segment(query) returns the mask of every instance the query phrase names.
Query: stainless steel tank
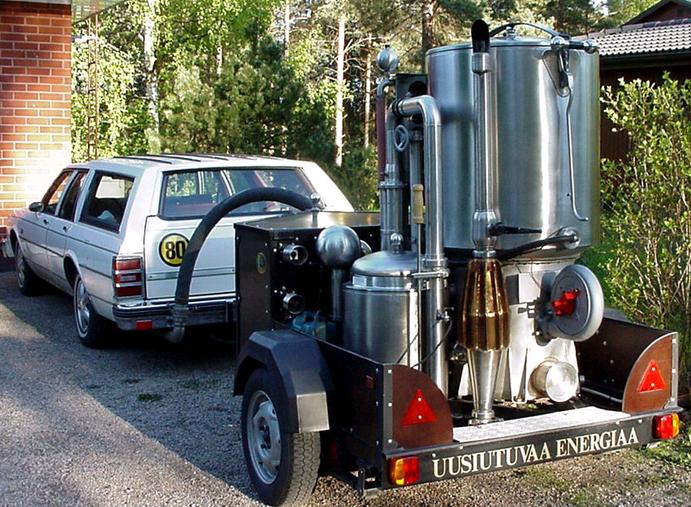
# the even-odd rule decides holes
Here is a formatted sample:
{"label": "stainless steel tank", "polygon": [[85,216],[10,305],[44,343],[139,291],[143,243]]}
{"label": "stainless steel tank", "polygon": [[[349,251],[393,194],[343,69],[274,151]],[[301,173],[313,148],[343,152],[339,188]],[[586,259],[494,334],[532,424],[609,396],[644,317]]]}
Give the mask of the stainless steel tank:
{"label": "stainless steel tank", "polygon": [[417,259],[415,254],[410,252],[396,253],[389,251],[381,251],[359,258],[352,266],[352,282],[344,287],[344,309],[343,336],[345,348],[382,363],[398,363],[414,366],[418,364],[420,359],[420,343],[418,319],[418,307],[419,295],[411,274],[417,271]]}
{"label": "stainless steel tank", "polygon": [[[507,225],[541,230],[541,233],[499,236],[497,250],[513,248],[534,240],[548,237],[567,227],[575,229],[580,237],[579,250],[596,243],[599,233],[599,65],[597,53],[590,54],[580,50],[567,49],[569,70],[573,77],[571,99],[560,85],[559,60],[548,39],[513,37],[491,39],[491,50],[495,55],[496,66],[491,75],[492,84],[496,89],[496,110],[498,210],[500,220]],[[426,55],[430,94],[437,100],[442,118],[444,244],[445,248],[472,249],[472,220],[474,209],[474,125],[471,59],[472,49],[470,43],[435,48]],[[567,110],[571,121],[573,169],[569,170]],[[550,250],[539,252],[538,257],[550,257]]]}

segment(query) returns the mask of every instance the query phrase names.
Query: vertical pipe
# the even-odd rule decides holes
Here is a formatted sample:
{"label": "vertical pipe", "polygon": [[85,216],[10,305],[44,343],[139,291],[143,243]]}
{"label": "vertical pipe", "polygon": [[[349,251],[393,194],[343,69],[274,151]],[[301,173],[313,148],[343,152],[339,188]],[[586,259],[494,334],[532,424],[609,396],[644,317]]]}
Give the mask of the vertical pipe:
{"label": "vertical pipe", "polygon": [[396,116],[390,111],[386,117],[386,161],[384,175],[384,179],[380,184],[380,208],[381,222],[380,226],[381,234],[381,250],[390,250],[391,235],[395,233],[401,234],[403,230],[403,219],[402,200],[403,186],[400,177],[400,170],[396,161],[395,138]]}
{"label": "vertical pipe", "polygon": [[384,79],[377,85],[376,96],[375,114],[376,126],[377,154],[377,162],[379,181],[384,181],[386,162],[386,129],[385,125],[386,117],[386,99],[385,90],[391,83],[391,79]]}
{"label": "vertical pipe", "polygon": [[421,263],[424,271],[429,273],[426,307],[427,312],[425,356],[427,360],[423,368],[446,396],[448,389],[448,369],[447,352],[444,340],[445,309],[444,304],[444,278],[449,275],[446,266],[446,258],[443,251],[443,228],[441,154],[441,115],[434,99],[427,94],[398,101],[391,108],[399,115],[405,117],[420,113],[423,118],[423,136],[425,196],[426,203],[425,248]]}

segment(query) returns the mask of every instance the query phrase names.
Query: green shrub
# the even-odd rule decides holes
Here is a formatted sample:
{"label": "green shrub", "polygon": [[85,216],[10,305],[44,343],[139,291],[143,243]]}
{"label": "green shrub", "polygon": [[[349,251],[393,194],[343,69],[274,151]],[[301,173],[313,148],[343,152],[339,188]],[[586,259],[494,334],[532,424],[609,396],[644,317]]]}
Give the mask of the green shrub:
{"label": "green shrub", "polygon": [[618,129],[624,129],[630,137],[631,149],[628,159],[621,162],[603,161],[603,235],[606,241],[584,260],[603,275],[609,304],[620,309],[633,319],[651,325],[678,331],[680,335],[682,369],[688,372],[691,368],[691,127],[690,123],[691,81],[680,83],[665,76],[660,85],[637,80],[624,84],[615,90],[606,88],[603,100],[606,113]]}

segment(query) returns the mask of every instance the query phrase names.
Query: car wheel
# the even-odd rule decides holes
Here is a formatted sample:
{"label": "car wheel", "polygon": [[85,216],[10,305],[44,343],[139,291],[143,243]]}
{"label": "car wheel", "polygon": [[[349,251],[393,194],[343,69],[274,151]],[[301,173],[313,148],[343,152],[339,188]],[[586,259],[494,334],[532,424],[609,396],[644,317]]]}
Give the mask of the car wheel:
{"label": "car wheel", "polygon": [[26,296],[33,296],[40,293],[42,282],[41,280],[30,267],[23,253],[20,243],[17,241],[15,249],[15,265],[17,285],[21,293]]}
{"label": "car wheel", "polygon": [[318,432],[304,433],[286,433],[282,428],[286,423],[286,415],[276,403],[279,387],[270,381],[266,370],[260,367],[250,375],[246,385],[243,397],[241,419],[242,442],[247,467],[251,481],[261,501],[270,505],[300,505],[307,502],[313,491],[317,480],[320,457],[320,436]]}
{"label": "car wheel", "polygon": [[105,331],[106,325],[105,319],[96,313],[86,288],[80,275],[76,275],[73,286],[73,312],[78,336],[81,343],[87,347],[92,348],[98,348],[103,347],[106,343]]}

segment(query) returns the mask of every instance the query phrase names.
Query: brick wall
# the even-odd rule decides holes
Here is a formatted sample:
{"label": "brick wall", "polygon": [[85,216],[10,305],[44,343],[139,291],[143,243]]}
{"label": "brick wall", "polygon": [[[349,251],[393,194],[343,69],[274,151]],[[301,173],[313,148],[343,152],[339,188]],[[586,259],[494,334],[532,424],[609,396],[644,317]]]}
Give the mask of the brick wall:
{"label": "brick wall", "polygon": [[0,0],[0,232],[12,210],[40,198],[57,171],[70,161],[70,109],[71,11],[69,5],[61,5]]}

